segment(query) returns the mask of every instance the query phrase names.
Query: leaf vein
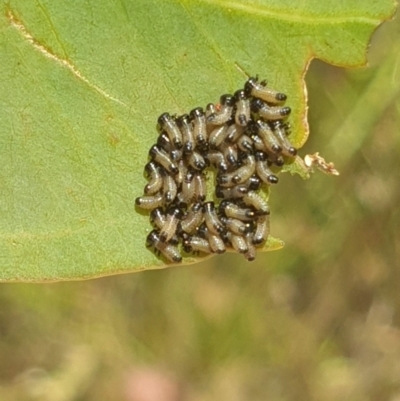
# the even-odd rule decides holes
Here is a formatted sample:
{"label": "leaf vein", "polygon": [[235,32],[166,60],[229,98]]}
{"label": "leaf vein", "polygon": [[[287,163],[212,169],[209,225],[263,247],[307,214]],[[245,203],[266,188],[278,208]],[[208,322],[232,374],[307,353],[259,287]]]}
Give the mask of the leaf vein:
{"label": "leaf vein", "polygon": [[91,82],[79,71],[75,65],[65,58],[61,58],[48,48],[42,44],[29,32],[25,26],[16,16],[9,8],[6,14],[10,24],[12,26],[19,31],[20,34],[38,51],[44,56],[54,61],[58,64],[66,68],[76,77],[98,93],[106,98],[122,105],[127,106],[124,102],[112,96],[95,84]]}

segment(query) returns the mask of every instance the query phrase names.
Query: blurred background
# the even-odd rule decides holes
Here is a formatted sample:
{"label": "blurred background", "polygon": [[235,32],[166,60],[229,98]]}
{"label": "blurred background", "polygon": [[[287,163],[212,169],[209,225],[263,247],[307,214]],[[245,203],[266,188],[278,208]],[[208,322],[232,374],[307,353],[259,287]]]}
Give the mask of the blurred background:
{"label": "blurred background", "polygon": [[374,35],[369,54],[370,68],[345,70],[314,60],[306,77],[309,94],[310,138],[300,154],[319,152],[341,172],[338,178],[316,172],[308,182],[284,173],[271,197],[272,233],[287,242],[283,250],[258,255],[257,260],[249,265],[241,256],[228,254],[194,265],[79,282],[48,284],[1,284],[0,292],[0,400],[53,401],[206,401],[210,400],[251,401],[265,400],[282,401],[359,401],[400,401],[400,132],[400,24],[398,18],[383,25]]}

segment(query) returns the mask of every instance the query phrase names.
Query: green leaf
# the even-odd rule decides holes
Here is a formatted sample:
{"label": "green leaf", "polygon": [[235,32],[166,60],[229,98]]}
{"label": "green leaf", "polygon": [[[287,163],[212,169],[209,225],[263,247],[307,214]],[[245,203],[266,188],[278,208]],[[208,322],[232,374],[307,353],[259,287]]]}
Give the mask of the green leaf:
{"label": "green leaf", "polygon": [[[316,57],[331,63],[350,67],[364,65],[370,36],[378,25],[393,14],[395,7],[392,0],[300,1],[284,0],[254,1],[188,1],[125,0],[112,1],[11,0],[1,6],[0,23],[0,63],[1,67],[0,116],[1,193],[0,198],[0,281],[43,281],[85,278],[166,266],[143,246],[149,229],[148,215],[135,210],[134,199],[141,194],[146,181],[143,176],[148,150],[156,138],[155,121],[160,112],[183,113],[197,106],[217,101],[222,93],[231,92],[245,84],[246,73],[268,79],[272,86],[288,94],[288,104],[292,107],[293,143],[300,147],[307,139],[306,100],[303,77],[311,59]],[[282,242],[271,238],[266,249],[280,248]]]}

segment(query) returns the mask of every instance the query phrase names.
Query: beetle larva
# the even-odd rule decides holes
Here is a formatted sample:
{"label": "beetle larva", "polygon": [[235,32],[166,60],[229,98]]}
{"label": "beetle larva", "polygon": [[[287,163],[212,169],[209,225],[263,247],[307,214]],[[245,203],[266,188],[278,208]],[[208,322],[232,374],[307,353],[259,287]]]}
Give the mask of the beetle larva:
{"label": "beetle larva", "polygon": [[158,128],[159,132],[166,132],[170,140],[175,146],[176,148],[180,149],[182,146],[182,136],[180,131],[173,117],[168,113],[164,113],[159,116],[158,121]]}
{"label": "beetle larva", "polygon": [[291,112],[290,107],[284,106],[286,107],[274,106],[269,106],[260,99],[254,99],[251,104],[251,110],[256,113],[257,113],[263,118],[267,120],[280,120],[284,118],[288,117]]}
{"label": "beetle larva", "polygon": [[135,202],[137,206],[141,207],[140,208],[149,210],[154,209],[163,205],[164,203],[164,199],[163,195],[159,194],[156,195],[144,196],[136,198]]}
{"label": "beetle larva", "polygon": [[256,228],[253,237],[253,244],[258,245],[260,245],[266,241],[269,235],[269,215],[265,214],[267,215],[261,215],[257,217],[256,222]]}
{"label": "beetle larva", "polygon": [[258,215],[270,214],[270,210],[268,205],[266,201],[257,193],[254,191],[249,191],[242,199],[242,200],[246,205],[251,206],[258,211],[255,213]]}
{"label": "beetle larva", "polygon": [[149,177],[149,181],[147,185],[146,185],[144,189],[144,193],[147,195],[153,195],[160,191],[162,187],[163,183],[162,173],[161,168],[157,166],[157,164],[153,162],[150,162],[146,164],[145,169],[146,172],[148,177]]}
{"label": "beetle larva", "polygon": [[227,122],[232,119],[232,114],[233,108],[235,104],[235,100],[233,96],[226,94],[221,96],[220,101],[220,106],[221,104],[220,110],[209,115],[207,119],[207,122],[213,125],[221,125]]}
{"label": "beetle larva", "polygon": [[180,226],[181,230],[189,234],[195,231],[200,225],[203,221],[203,207],[202,203],[198,203],[192,204],[188,211],[182,220],[181,219]]}
{"label": "beetle larva", "polygon": [[194,137],[193,128],[188,115],[186,114],[185,114],[177,118],[177,124],[182,134],[183,149],[183,153],[188,154],[193,152],[195,148],[196,145]]}
{"label": "beetle larva", "polygon": [[203,238],[196,236],[188,236],[187,238],[183,240],[183,248],[186,253],[195,252],[212,253],[213,252],[210,245],[209,241]]}
{"label": "beetle larva", "polygon": [[150,150],[149,152],[149,156],[150,156],[152,160],[159,164],[166,170],[171,173],[175,175],[179,172],[177,165],[173,162],[168,154],[156,145],[153,145]]}
{"label": "beetle larva", "polygon": [[286,125],[284,124],[280,121],[276,121],[272,123],[273,130],[275,135],[280,142],[282,146],[282,152],[285,156],[292,157],[296,156],[297,152],[297,151],[292,145],[287,137],[286,132]]}
{"label": "beetle larva", "polygon": [[175,207],[171,207],[167,212],[167,214],[165,218],[165,222],[159,234],[160,241],[164,242],[168,242],[176,233],[178,225],[179,222],[182,216],[182,212],[179,208]]}
{"label": "beetle larva", "polygon": [[207,150],[208,146],[207,140],[208,140],[207,134],[206,119],[205,114],[202,108],[195,108],[189,113],[193,121],[194,131],[194,136],[196,144],[199,149],[203,151]]}
{"label": "beetle larva", "polygon": [[284,94],[267,87],[267,83],[263,80],[260,84],[258,81],[258,78],[249,78],[245,85],[245,91],[247,95],[250,95],[263,100],[269,103],[274,104],[285,102],[288,97]]}
{"label": "beetle larva", "polygon": [[242,127],[246,126],[249,120],[250,116],[250,101],[244,90],[239,90],[235,92],[234,97],[236,101],[235,121],[238,126],[242,126]]}
{"label": "beetle larva", "polygon": [[147,247],[153,247],[157,252],[161,253],[164,257],[170,261],[175,263],[179,263],[182,261],[182,257],[177,247],[173,245],[168,243],[162,242],[159,235],[154,229],[147,237],[146,244]]}
{"label": "beetle larva", "polygon": [[217,235],[221,234],[225,231],[225,227],[224,226],[221,222],[218,217],[215,209],[214,202],[205,202],[204,205],[203,214],[204,212],[205,223],[207,227],[210,232]]}

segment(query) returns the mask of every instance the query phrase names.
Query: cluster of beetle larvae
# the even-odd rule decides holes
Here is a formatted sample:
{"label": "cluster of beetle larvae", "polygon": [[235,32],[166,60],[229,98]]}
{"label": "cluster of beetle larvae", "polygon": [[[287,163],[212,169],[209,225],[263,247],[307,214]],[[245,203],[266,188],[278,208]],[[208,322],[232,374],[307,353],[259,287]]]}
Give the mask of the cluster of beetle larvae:
{"label": "cluster of beetle larvae", "polygon": [[[241,89],[230,95],[221,96],[219,104],[208,104],[205,111],[199,107],[179,117],[164,113],[159,117],[157,127],[159,134],[157,142],[149,151],[150,162],[144,168],[149,181],[144,190],[144,196],[136,198],[136,205],[144,209],[151,210],[150,219],[154,229],[147,237],[146,245],[172,262],[179,262],[183,259],[178,246],[181,242],[184,253],[224,253],[227,248],[242,253],[248,261],[255,260],[256,248],[264,244],[269,234],[269,205],[257,192],[263,184],[268,186],[278,183],[278,178],[274,173],[280,169],[288,159],[293,158],[298,153],[289,141],[290,127],[285,121],[292,110],[284,105],[286,95],[268,87],[265,81],[259,82],[257,78],[250,78]],[[206,201],[206,177],[204,171],[210,165],[217,171],[215,194],[220,201],[218,205],[211,201]]]}

